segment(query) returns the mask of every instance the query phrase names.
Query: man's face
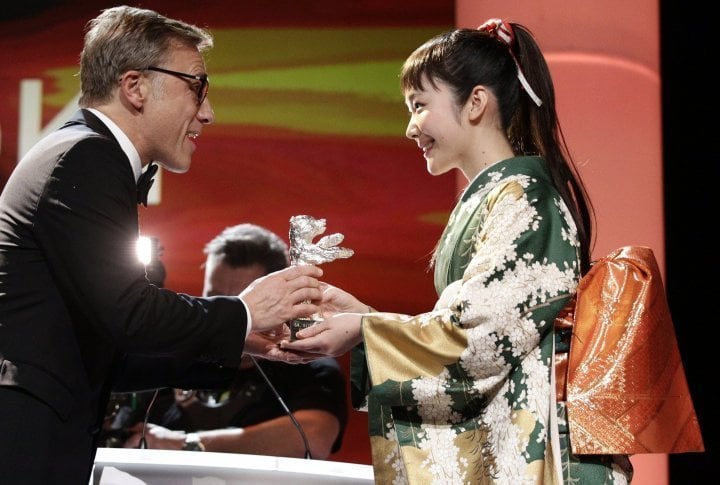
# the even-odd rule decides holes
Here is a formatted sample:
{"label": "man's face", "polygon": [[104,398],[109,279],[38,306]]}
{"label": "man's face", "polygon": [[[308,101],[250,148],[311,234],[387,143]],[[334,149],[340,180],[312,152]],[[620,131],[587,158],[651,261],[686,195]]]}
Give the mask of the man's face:
{"label": "man's face", "polygon": [[[207,97],[198,106],[198,88],[202,82],[197,80],[162,72],[148,71],[152,76],[149,95],[143,107],[144,126],[142,136],[143,141],[142,145],[144,158],[155,161],[171,172],[184,173],[190,168],[192,156],[196,147],[196,140],[200,135],[205,125],[214,122],[214,113]],[[168,70],[199,76],[206,74],[204,61],[197,49],[175,43],[164,61],[157,67]]]}
{"label": "man's face", "polygon": [[259,264],[254,264],[249,266],[234,268],[228,265],[224,262],[222,257],[217,257],[209,256],[206,262],[203,290],[203,296],[238,295],[251,283],[256,279],[266,274],[263,266]]}

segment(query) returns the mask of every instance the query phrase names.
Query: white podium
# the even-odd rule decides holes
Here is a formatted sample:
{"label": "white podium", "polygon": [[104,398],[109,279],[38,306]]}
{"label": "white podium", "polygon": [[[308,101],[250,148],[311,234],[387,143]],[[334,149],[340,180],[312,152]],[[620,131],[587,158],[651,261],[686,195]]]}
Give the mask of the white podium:
{"label": "white podium", "polygon": [[374,484],[372,466],[331,461],[226,453],[200,452],[142,449],[98,448],[90,485],[224,485],[247,484],[276,484],[280,485],[297,484],[319,485]]}

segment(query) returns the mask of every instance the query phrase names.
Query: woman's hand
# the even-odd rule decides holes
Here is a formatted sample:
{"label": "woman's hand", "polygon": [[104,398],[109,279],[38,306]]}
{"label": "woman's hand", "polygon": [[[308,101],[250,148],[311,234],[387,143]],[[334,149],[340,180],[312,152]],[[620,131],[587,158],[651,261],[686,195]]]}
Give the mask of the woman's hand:
{"label": "woman's hand", "polygon": [[336,357],[344,354],[362,341],[361,326],[362,314],[354,313],[337,313],[321,322],[300,331],[296,335],[297,339],[293,341],[281,341],[280,348],[284,351],[296,352],[306,358],[313,355],[318,356],[331,356]]}
{"label": "woman's hand", "polygon": [[321,282],[320,289],[322,292],[322,298],[319,304],[321,309],[322,316],[326,318],[338,313],[366,313],[371,311],[369,306],[363,303],[351,294],[337,287]]}

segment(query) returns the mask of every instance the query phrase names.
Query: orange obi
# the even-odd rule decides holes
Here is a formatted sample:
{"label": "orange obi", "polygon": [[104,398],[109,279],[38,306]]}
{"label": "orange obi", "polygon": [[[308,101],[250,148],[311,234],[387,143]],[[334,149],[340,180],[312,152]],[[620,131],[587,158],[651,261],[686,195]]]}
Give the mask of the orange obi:
{"label": "orange obi", "polygon": [[559,401],[565,393],[571,449],[576,454],[678,453],[704,451],[702,436],[688,387],[658,265],[650,247],[628,246],[616,250],[595,263],[589,272],[579,281],[576,297],[556,319],[555,330],[572,325],[572,333],[569,354],[556,354],[556,388]]}

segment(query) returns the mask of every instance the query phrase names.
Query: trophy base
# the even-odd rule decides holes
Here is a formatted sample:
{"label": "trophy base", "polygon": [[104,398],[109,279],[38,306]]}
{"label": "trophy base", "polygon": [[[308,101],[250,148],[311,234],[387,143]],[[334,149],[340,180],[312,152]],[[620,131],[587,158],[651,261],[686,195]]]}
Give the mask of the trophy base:
{"label": "trophy base", "polygon": [[286,323],[290,329],[290,340],[292,341],[296,340],[296,333],[299,331],[312,326],[320,321],[310,318],[297,318]]}

